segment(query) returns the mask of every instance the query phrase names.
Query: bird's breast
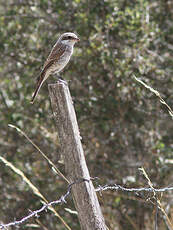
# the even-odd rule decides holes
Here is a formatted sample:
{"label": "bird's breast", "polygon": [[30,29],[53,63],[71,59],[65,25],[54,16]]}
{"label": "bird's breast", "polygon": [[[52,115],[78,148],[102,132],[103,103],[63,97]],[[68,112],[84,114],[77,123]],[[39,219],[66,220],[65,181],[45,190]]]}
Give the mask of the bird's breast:
{"label": "bird's breast", "polygon": [[60,57],[59,58],[55,63],[55,66],[54,66],[56,70],[54,70],[59,72],[60,71],[66,66],[70,59],[73,51],[72,49],[66,49],[62,56]]}

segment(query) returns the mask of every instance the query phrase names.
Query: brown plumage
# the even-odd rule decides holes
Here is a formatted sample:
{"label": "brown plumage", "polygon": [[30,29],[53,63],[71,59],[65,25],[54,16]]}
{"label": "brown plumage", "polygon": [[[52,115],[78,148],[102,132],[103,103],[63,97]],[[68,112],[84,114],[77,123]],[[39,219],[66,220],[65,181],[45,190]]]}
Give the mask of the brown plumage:
{"label": "brown plumage", "polygon": [[65,33],[63,34],[62,34],[54,46],[47,59],[44,65],[40,75],[38,78],[36,85],[36,88],[32,97],[31,102],[32,103],[34,103],[34,101],[41,87],[44,82],[50,75],[51,74],[57,72],[57,73],[61,71],[66,65],[68,63],[73,52],[73,47],[75,43],[75,42],[79,41],[79,39],[75,34],[71,33]]}

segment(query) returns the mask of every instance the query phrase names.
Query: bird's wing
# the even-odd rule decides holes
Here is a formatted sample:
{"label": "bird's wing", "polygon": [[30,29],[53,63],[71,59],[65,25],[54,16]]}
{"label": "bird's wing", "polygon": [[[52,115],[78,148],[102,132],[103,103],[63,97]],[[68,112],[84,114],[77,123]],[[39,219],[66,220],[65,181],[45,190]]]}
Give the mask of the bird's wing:
{"label": "bird's wing", "polygon": [[39,76],[37,79],[36,88],[32,97],[31,103],[34,103],[34,101],[43,83],[46,79],[45,80],[45,75],[46,73],[52,65],[58,61],[58,60],[63,54],[65,52],[66,46],[58,44],[55,44],[55,45],[52,50],[47,59]]}
{"label": "bird's wing", "polygon": [[48,69],[54,64],[55,60],[56,59],[51,59],[53,60],[50,60],[44,68],[41,73],[37,79],[36,88],[32,97],[31,102],[33,104],[36,97],[43,83],[46,79],[45,80],[45,75]]}
{"label": "bird's wing", "polygon": [[49,62],[53,60],[57,60],[62,56],[66,49],[66,46],[64,44],[60,44],[59,43],[55,44],[50,53],[44,65],[43,70]]}
{"label": "bird's wing", "polygon": [[38,78],[37,77],[37,82],[39,82],[42,77],[42,80],[44,80],[44,78],[45,74],[50,67],[62,56],[65,51],[66,47],[62,45],[60,46],[59,44],[55,44],[55,45],[49,55],[45,63],[44,64],[43,68]]}

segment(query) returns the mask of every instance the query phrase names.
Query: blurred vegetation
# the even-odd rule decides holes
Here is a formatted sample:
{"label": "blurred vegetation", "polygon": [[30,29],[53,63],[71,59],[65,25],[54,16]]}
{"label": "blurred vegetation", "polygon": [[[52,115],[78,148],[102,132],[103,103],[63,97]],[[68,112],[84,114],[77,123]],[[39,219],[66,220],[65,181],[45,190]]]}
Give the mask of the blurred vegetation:
{"label": "blurred vegetation", "polygon": [[[169,0],[100,0],[60,0],[7,0],[1,2],[0,7],[0,130],[0,154],[22,171],[42,193],[50,201],[56,199],[63,194],[67,185],[63,180],[53,173],[47,163],[42,157],[24,137],[8,126],[10,122],[25,131],[28,135],[63,172],[65,167],[59,163],[58,144],[56,137],[56,129],[53,118],[48,92],[47,83],[44,84],[34,105],[29,104],[35,85],[36,79],[47,56],[60,34],[69,31],[77,33],[81,40],[75,47],[75,52],[70,62],[62,74],[64,79],[70,80],[69,85],[73,97],[88,166],[91,176],[100,178],[99,183],[104,184],[115,183],[130,187],[143,187],[148,186],[146,179],[140,174],[138,168],[142,166],[146,169],[155,187],[168,187],[173,181],[171,160],[173,156],[173,123],[166,109],[152,93],[142,86],[132,78],[133,73],[149,85],[158,90],[166,102],[173,108],[173,54],[173,2]],[[107,225],[111,229],[153,229],[154,219],[154,207],[149,203],[140,201],[131,195],[112,192],[106,192],[99,198]],[[0,220],[5,223],[28,214],[28,209],[34,210],[40,207],[40,201],[22,180],[0,161]],[[41,215],[39,219],[48,230],[65,229],[64,225],[49,212]],[[76,216],[67,212],[62,205],[55,208],[72,229],[80,229],[78,221]],[[171,194],[167,193],[163,195],[162,202],[170,218],[172,209]],[[161,213],[159,213],[158,222],[160,230],[167,229],[166,223]],[[71,199],[64,207],[75,209]],[[51,77],[47,82],[54,82],[55,78]],[[35,218],[28,223],[36,223]],[[28,229],[24,224],[20,229]],[[39,229],[44,229],[40,225]]]}

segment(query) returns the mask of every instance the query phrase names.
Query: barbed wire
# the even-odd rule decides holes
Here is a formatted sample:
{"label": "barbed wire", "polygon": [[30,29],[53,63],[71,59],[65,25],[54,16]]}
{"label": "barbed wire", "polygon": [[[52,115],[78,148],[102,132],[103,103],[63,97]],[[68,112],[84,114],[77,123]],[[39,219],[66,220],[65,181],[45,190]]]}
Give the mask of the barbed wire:
{"label": "barbed wire", "polygon": [[6,229],[8,227],[22,224],[22,223],[27,221],[29,219],[33,217],[37,217],[38,219],[39,215],[37,215],[45,210],[46,212],[49,207],[54,205],[66,203],[66,198],[70,195],[72,187],[74,184],[78,184],[83,182],[85,181],[90,182],[88,181],[90,180],[82,178],[84,179],[80,179],[70,184],[69,185],[67,189],[67,191],[64,196],[63,194],[58,200],[53,201],[43,205],[40,209],[33,211],[30,210],[30,214],[24,217],[20,220],[11,222],[7,224],[0,224],[0,229]]}
{"label": "barbed wire", "polygon": [[[84,182],[88,182],[91,180],[94,180],[98,178],[91,178],[90,180],[82,178],[84,179],[80,179],[74,182],[69,185],[65,194],[61,196],[58,200],[52,201],[46,204],[43,204],[43,205],[40,209],[33,211],[30,210],[30,214],[24,217],[20,220],[16,220],[7,224],[0,224],[0,229],[6,229],[11,226],[19,225],[25,222],[31,218],[34,217],[39,218],[39,213],[44,212],[42,211],[47,211],[48,208],[55,205],[59,205],[65,203],[67,203],[66,199],[71,193],[72,186],[75,184],[78,184]],[[172,191],[173,189],[173,187],[169,187],[158,189],[148,188],[142,187],[144,188],[126,188],[121,186],[121,185],[114,184],[112,185],[105,185],[103,186],[99,185],[95,190],[96,192],[100,192],[108,190],[112,190],[130,192],[134,193],[147,192],[154,192],[158,193],[161,192],[165,192]]]}
{"label": "barbed wire", "polygon": [[146,187],[140,188],[127,188],[123,187],[120,185],[115,184],[113,185],[108,185],[100,186],[99,184],[98,188],[95,189],[96,192],[110,190],[122,191],[131,192],[154,192],[152,191],[157,192],[163,192],[172,191],[173,189],[173,187],[169,187],[158,189],[153,188],[155,189],[150,188],[152,187],[144,188]]}

